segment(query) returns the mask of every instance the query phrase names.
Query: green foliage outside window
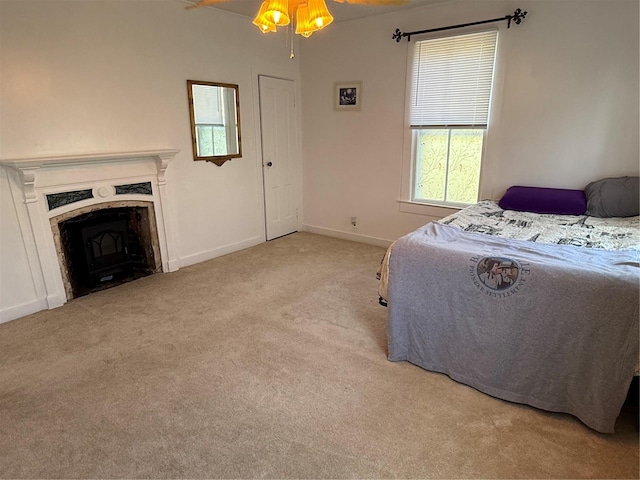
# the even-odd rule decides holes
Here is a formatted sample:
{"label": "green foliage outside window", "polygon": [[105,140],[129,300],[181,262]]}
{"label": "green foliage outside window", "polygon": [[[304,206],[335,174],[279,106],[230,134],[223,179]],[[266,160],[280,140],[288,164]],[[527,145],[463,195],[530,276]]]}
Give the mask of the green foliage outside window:
{"label": "green foliage outside window", "polygon": [[460,129],[417,129],[413,130],[416,162],[414,200],[442,203],[451,203],[470,204],[478,201],[478,191],[484,132],[484,129]]}

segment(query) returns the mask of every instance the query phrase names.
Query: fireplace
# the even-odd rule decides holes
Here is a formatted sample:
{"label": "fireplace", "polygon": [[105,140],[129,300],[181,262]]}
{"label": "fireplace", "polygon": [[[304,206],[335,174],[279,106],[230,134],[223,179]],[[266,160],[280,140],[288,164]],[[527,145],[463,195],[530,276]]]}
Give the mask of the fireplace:
{"label": "fireplace", "polygon": [[166,170],[179,150],[164,149],[127,152],[103,153],[10,159],[0,159],[0,165],[7,168],[9,185],[15,204],[25,206],[16,210],[35,292],[36,299],[11,313],[10,319],[48,308],[54,308],[77,296],[156,272],[171,272],[180,268],[168,206]]}

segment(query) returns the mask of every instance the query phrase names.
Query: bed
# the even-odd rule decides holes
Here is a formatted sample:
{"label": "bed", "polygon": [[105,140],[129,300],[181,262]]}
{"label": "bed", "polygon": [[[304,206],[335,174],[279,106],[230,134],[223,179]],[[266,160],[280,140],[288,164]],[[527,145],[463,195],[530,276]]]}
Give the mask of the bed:
{"label": "bed", "polygon": [[496,201],[482,201],[436,222],[432,222],[397,240],[387,250],[380,269],[380,301],[388,306],[388,357],[390,361],[407,361],[430,371],[444,373],[453,379],[495,397],[547,410],[572,414],[592,429],[605,433],[613,432],[615,423],[639,364],[638,329],[640,266],[640,216],[600,218],[584,214],[576,215],[541,213],[504,209]]}

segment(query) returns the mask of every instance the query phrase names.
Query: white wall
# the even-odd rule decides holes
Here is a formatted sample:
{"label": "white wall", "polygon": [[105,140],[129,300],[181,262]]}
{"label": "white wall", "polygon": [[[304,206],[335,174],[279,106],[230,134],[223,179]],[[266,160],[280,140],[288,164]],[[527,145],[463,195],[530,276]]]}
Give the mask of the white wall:
{"label": "white wall", "polygon": [[[169,148],[182,150],[168,168],[167,176],[172,217],[182,266],[265,241],[259,134],[256,118],[257,73],[265,73],[299,80],[298,59],[290,60],[283,34],[262,35],[247,18],[212,9],[184,10],[185,4],[177,0],[0,0],[0,159],[91,153],[104,153]],[[244,156],[219,166],[204,162],[194,162],[192,157],[186,79],[239,83]],[[43,308],[29,273],[25,245],[17,222],[25,207],[20,201],[14,206],[6,171],[0,172],[0,213],[1,221],[0,252],[0,322]]]}
{"label": "white wall", "polygon": [[[517,6],[529,12],[523,23],[506,30],[506,21],[500,24],[497,80],[480,197],[498,199],[511,184],[583,189],[588,182],[607,176],[639,174],[639,16],[637,0],[461,0],[338,24],[305,42],[301,63],[303,91],[304,221],[309,230],[377,243],[392,240],[449,211],[442,209],[421,209],[427,216],[399,211],[402,184],[407,41],[397,44],[391,37],[394,30],[413,31],[500,17],[513,13]],[[363,80],[363,103],[361,112],[333,112],[332,94],[334,81]],[[360,218],[357,231],[349,223],[351,215]]]}

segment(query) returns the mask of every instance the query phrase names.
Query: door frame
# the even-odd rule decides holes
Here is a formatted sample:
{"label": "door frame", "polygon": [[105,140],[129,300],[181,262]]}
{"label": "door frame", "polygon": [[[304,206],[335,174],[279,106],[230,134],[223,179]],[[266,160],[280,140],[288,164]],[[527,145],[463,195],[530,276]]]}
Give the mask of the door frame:
{"label": "door frame", "polygon": [[295,198],[297,213],[297,230],[300,231],[303,224],[303,169],[301,116],[302,109],[300,81],[300,72],[294,69],[283,68],[264,64],[252,66],[252,82],[253,100],[255,141],[256,157],[255,162],[257,174],[256,178],[258,195],[259,213],[262,220],[262,240],[266,243],[266,220],[262,142],[262,128],[260,116],[260,100],[259,77],[264,76],[285,80],[293,81],[296,110],[297,145],[295,147],[295,153],[299,159],[299,167],[294,179],[297,183]]}

